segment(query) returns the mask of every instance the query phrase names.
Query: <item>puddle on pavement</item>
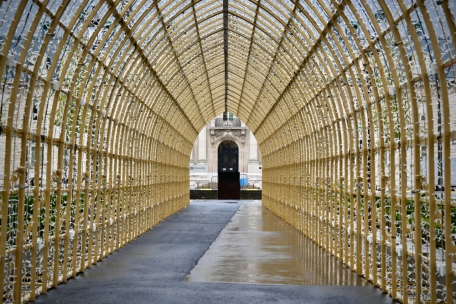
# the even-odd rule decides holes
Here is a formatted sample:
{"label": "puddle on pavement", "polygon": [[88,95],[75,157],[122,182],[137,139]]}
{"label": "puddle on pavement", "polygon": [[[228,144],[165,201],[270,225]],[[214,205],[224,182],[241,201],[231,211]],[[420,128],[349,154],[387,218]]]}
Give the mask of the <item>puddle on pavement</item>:
{"label": "puddle on pavement", "polygon": [[256,202],[245,202],[191,272],[185,279],[189,282],[220,282],[274,284],[310,285],[332,285],[369,286],[368,282],[349,269],[332,256],[271,212],[262,206],[260,201]]}

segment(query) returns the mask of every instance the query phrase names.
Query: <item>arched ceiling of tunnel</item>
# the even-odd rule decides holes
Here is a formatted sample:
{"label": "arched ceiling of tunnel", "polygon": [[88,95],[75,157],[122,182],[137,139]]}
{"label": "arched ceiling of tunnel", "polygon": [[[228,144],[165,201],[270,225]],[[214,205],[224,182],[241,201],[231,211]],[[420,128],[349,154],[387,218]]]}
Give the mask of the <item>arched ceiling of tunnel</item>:
{"label": "arched ceiling of tunnel", "polygon": [[[61,91],[80,103],[85,102],[105,108],[104,113],[119,120],[127,110],[125,103],[137,100],[141,109],[130,107],[132,111],[153,112],[162,117],[178,132],[192,142],[205,123],[224,110],[225,99],[229,111],[241,118],[254,132],[261,143],[286,122],[299,113],[312,113],[305,119],[309,124],[302,132],[310,132],[314,126],[322,127],[330,122],[319,122],[319,106],[328,107],[328,121],[354,115],[357,109],[366,103],[371,104],[387,93],[383,87],[373,92],[365,91],[377,76],[389,79],[378,84],[384,87],[391,85],[400,88],[412,84],[419,75],[409,74],[405,67],[412,66],[419,72],[420,62],[434,61],[426,48],[432,47],[432,35],[441,40],[440,65],[447,66],[454,63],[454,21],[447,22],[455,5],[448,0],[438,4],[431,1],[341,1],[318,0],[308,1],[265,0],[261,1],[228,0],[225,10],[223,0],[183,1],[118,0],[114,1],[3,1],[1,32],[3,37],[2,61],[15,60],[30,68],[33,60],[45,62],[50,71],[40,75],[39,81],[52,83],[57,82]],[[359,89],[347,91],[343,83],[359,84]],[[71,81],[77,73],[83,80],[76,85]],[[110,84],[113,91],[102,90],[100,84]],[[400,76],[390,75],[392,70],[402,71]],[[420,70],[426,75],[429,64]],[[353,105],[343,99],[355,100]],[[39,48],[46,42],[46,48]]]}

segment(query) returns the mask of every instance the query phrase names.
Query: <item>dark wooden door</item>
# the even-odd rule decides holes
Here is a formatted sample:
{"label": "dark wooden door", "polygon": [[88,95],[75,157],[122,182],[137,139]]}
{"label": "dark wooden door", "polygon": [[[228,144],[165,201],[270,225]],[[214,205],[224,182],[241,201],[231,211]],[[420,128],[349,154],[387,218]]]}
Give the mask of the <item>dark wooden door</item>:
{"label": "dark wooden door", "polygon": [[236,200],[240,199],[240,172],[218,172],[218,199],[236,199]]}
{"label": "dark wooden door", "polygon": [[234,141],[226,140],[219,145],[218,150],[218,199],[240,199],[240,176],[238,163],[239,155],[239,150],[237,145]]}

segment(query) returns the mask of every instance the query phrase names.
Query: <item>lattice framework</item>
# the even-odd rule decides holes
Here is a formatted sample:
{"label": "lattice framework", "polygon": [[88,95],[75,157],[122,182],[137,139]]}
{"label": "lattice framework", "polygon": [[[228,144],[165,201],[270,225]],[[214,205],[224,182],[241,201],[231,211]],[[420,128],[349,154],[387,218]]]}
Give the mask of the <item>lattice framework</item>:
{"label": "lattice framework", "polygon": [[7,0],[0,3],[0,65],[2,74],[0,120],[0,195],[2,200],[0,239],[0,283],[4,302],[26,301],[77,274],[189,204],[189,155],[199,131],[228,104],[228,110],[244,121],[257,137],[263,160],[263,204],[380,288],[403,302],[454,302],[456,206],[449,190],[456,182],[451,163],[456,159],[454,109],[456,103],[455,2],[450,0],[390,0],[386,1],[336,0],[291,1],[287,0],[229,0],[227,62],[224,57],[223,0],[42,0]]}

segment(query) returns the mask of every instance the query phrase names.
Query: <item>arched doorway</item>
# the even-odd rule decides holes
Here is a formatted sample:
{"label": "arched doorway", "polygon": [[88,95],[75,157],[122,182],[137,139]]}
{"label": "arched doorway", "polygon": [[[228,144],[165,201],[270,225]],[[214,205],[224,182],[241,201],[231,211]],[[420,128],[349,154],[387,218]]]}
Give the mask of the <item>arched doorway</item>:
{"label": "arched doorway", "polygon": [[240,187],[239,158],[239,150],[238,146],[234,141],[230,140],[226,140],[221,142],[218,148],[218,199],[240,199]]}
{"label": "arched doorway", "polygon": [[218,151],[218,172],[239,172],[238,163],[239,165],[239,150],[237,145],[234,141],[230,140],[226,140],[219,144]]}

